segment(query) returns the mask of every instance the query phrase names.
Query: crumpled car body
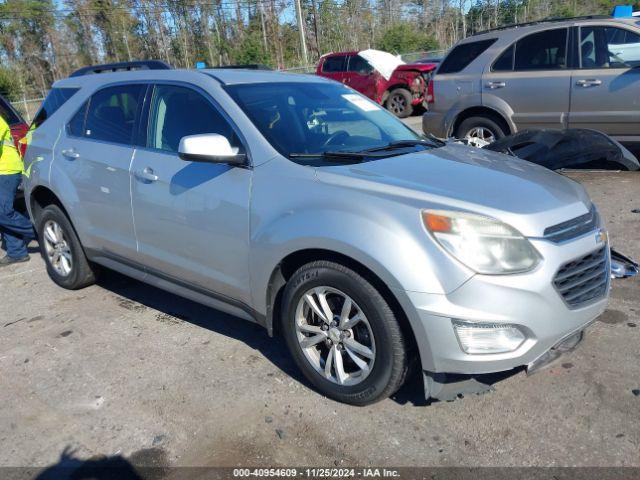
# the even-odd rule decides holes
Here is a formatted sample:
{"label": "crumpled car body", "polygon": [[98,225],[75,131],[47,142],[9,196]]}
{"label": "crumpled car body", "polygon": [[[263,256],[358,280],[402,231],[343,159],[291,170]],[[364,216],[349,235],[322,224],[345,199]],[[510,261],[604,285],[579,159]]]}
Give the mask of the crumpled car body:
{"label": "crumpled car body", "polygon": [[[370,49],[361,51],[339,52],[333,52],[320,57],[315,74],[341,82],[391,110],[396,116],[405,117],[412,113],[414,107],[425,103],[428,84],[437,65],[436,63],[425,63],[407,64],[398,57],[383,51]],[[399,100],[407,100],[406,109],[401,109],[393,108],[390,102],[393,93],[400,94],[399,90],[409,94]]]}
{"label": "crumpled car body", "polygon": [[634,155],[620,143],[603,133],[589,129],[568,129],[564,130],[548,129],[533,130],[529,129],[502,138],[482,147],[497,152],[509,154],[553,170],[566,169],[588,169],[627,170],[631,171],[640,170],[640,164]]}

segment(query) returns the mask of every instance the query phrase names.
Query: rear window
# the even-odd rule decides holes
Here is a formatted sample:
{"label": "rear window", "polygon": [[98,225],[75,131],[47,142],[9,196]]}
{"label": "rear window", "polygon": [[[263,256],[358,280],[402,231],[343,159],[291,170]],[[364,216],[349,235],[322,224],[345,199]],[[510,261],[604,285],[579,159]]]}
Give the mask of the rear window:
{"label": "rear window", "polygon": [[322,68],[322,71],[327,73],[336,72],[341,72],[346,71],[346,61],[347,57],[344,55],[338,56],[327,57],[324,61]]}
{"label": "rear window", "polygon": [[39,127],[44,121],[50,117],[67,101],[80,89],[78,88],[53,88],[49,93],[37,113],[33,121],[32,126]]}
{"label": "rear window", "polygon": [[465,68],[480,55],[490,47],[498,39],[490,39],[480,41],[461,44],[453,48],[442,63],[437,73],[439,74],[454,73],[460,72]]}

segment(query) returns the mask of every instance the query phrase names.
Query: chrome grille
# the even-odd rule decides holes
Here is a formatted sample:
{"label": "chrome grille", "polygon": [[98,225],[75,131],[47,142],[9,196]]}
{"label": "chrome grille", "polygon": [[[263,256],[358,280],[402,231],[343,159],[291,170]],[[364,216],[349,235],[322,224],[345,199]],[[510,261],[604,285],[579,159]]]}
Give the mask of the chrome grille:
{"label": "chrome grille", "polygon": [[544,230],[544,239],[555,243],[559,243],[576,238],[586,233],[596,229],[598,225],[598,216],[594,206],[592,206],[589,213],[547,228]]}
{"label": "chrome grille", "polygon": [[599,299],[605,295],[608,287],[609,275],[606,246],[585,256],[567,263],[560,268],[553,281],[554,286],[570,308],[578,308]]}

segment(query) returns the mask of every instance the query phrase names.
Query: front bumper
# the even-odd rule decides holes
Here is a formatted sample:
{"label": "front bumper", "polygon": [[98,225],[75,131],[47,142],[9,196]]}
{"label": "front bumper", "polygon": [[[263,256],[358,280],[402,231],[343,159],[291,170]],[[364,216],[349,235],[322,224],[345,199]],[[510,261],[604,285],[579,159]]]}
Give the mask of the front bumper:
{"label": "front bumper", "polygon": [[[578,308],[570,309],[553,286],[552,280],[561,265],[601,248],[591,233],[564,245],[558,245],[542,240],[531,240],[544,259],[537,269],[526,274],[494,276],[477,274],[453,292],[445,295],[407,292],[419,322],[417,335],[423,370],[435,373],[480,374],[504,371],[532,364],[541,358],[561,341],[574,333],[582,331],[605,310],[608,300],[609,284],[605,296]],[[526,339],[516,350],[507,353],[491,354],[468,354],[462,351],[452,325],[452,320],[515,325],[525,334]]]}

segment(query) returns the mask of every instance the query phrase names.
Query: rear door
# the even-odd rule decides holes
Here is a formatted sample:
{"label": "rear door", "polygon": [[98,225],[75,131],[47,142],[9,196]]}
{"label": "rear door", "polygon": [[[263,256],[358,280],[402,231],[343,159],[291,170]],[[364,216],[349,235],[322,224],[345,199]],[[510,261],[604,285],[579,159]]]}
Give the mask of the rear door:
{"label": "rear door", "polygon": [[62,175],[51,175],[64,180],[65,184],[57,185],[58,190],[64,190],[72,218],[85,247],[107,254],[132,259],[137,253],[131,210],[130,181],[130,166],[132,161],[134,136],[137,131],[137,124],[147,86],[146,84],[123,84],[104,88],[94,93],[73,116],[61,135],[54,151],[55,159],[53,168],[62,170]]}
{"label": "rear door", "polygon": [[571,106],[568,125],[572,128],[592,128],[613,136],[620,140],[640,141],[640,68],[640,35],[633,31],[619,27],[591,25],[579,27],[579,48],[580,68],[575,70],[572,79]]}
{"label": "rear door", "polygon": [[346,79],[345,85],[346,84],[355,90],[372,99],[375,99],[376,95],[376,81],[375,76],[376,74],[372,66],[363,58],[358,55],[349,55],[348,60]]}
{"label": "rear door", "polygon": [[347,83],[347,69],[348,63],[346,54],[335,54],[337,55],[326,56],[321,66],[320,75],[327,78],[344,83]]}
{"label": "rear door", "polygon": [[570,99],[571,70],[569,66],[569,28],[556,28],[530,34],[522,38],[502,52],[492,64],[487,66],[483,75],[482,96],[483,105],[496,108],[500,111],[512,111],[512,119],[518,130],[529,128],[566,128]]}
{"label": "rear door", "polygon": [[248,250],[249,228],[249,195],[252,170],[221,164],[191,162],[180,159],[178,153],[179,142],[184,136],[205,133],[217,133],[225,136],[233,146],[245,150],[231,122],[208,95],[194,87],[170,84],[156,84],[149,103],[145,146],[136,149],[132,167],[132,203],[139,248],[139,257],[151,274],[199,288],[209,294],[220,294],[225,297],[249,301]]}

